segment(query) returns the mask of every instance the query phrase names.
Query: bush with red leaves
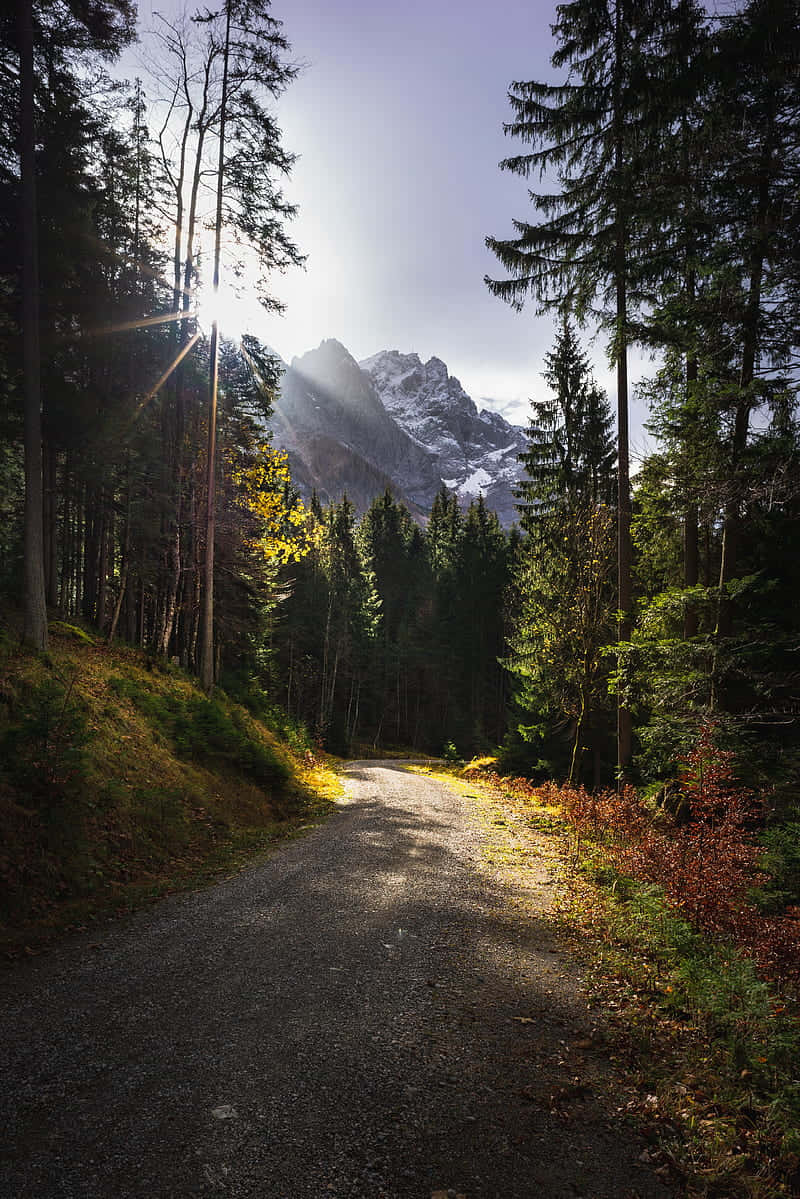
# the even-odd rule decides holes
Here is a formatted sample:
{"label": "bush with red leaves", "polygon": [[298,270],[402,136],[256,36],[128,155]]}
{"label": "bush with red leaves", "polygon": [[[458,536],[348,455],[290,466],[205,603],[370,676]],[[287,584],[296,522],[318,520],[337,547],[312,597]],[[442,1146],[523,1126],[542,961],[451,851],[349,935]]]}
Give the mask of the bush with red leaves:
{"label": "bush with red leaves", "polygon": [[630,787],[591,793],[581,786],[546,784],[535,787],[526,780],[495,780],[522,800],[536,795],[540,802],[559,806],[577,841],[601,843],[615,867],[628,876],[660,886],[669,902],[697,929],[716,936],[729,936],[770,975],[800,979],[800,912],[791,908],[779,916],[763,916],[751,898],[752,890],[765,880],[760,864],[762,854],[753,834],[762,812],[755,796],[735,780],[734,755],[715,746],[713,724],[705,726],[691,754],[681,769],[671,812],[662,807],[654,809]]}

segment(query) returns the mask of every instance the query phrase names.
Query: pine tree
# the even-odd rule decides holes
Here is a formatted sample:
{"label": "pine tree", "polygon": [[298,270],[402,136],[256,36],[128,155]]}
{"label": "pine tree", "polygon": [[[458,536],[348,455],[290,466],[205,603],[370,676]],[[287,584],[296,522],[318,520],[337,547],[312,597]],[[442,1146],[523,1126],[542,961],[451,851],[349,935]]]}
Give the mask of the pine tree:
{"label": "pine tree", "polygon": [[17,0],[16,43],[19,81],[18,132],[20,171],[20,224],[22,248],[21,292],[23,357],[25,474],[24,571],[25,577],[23,639],[37,649],[46,649],[47,637],[43,528],[44,508],[43,500],[41,398],[41,366],[39,332],[39,238],[36,169],[37,113],[35,78],[36,54],[45,39],[60,57],[68,49],[86,48],[113,55],[130,35],[130,10],[127,0],[115,4],[99,3],[92,8],[76,4],[65,12],[57,26],[47,24],[50,15],[30,0]]}
{"label": "pine tree", "polygon": [[520,458],[526,473],[516,489],[521,526],[530,534],[540,529],[544,520],[558,511],[574,509],[578,502],[594,506],[612,503],[614,498],[613,471],[615,454],[610,407],[607,398],[593,379],[587,357],[581,349],[571,321],[564,319],[553,349],[546,356],[543,377],[551,393],[548,398],[532,402],[532,413],[527,431],[529,446]]}
{"label": "pine tree", "polygon": [[[557,170],[560,192],[530,196],[541,218],[537,224],[515,220],[516,239],[486,239],[511,277],[486,281],[492,292],[518,308],[533,294],[541,310],[555,307],[583,318],[592,311],[612,330],[612,354],[617,366],[618,530],[618,605],[622,614],[618,638],[628,640],[631,615],[631,568],[627,358],[630,335],[630,312],[639,298],[643,273],[639,270],[641,249],[653,227],[639,165],[648,147],[657,143],[662,122],[648,70],[657,59],[652,50],[672,12],[669,0],[644,5],[630,0],[578,0],[560,6],[553,30],[559,45],[551,60],[557,68],[568,67],[568,83],[557,86],[533,82],[515,82],[508,93],[515,119],[504,130],[535,149],[502,162],[501,167],[526,177]],[[618,757],[621,772],[628,766],[631,753],[631,715],[623,705],[619,706]]]}
{"label": "pine tree", "polygon": [[545,361],[544,378],[553,395],[533,404],[529,451],[521,457],[527,476],[519,484],[521,522],[528,535],[517,553],[510,648],[505,663],[512,679],[514,717],[506,755],[528,764],[548,762],[550,770],[576,780],[582,777],[584,751],[591,749],[593,779],[599,781],[606,756],[608,666],[601,648],[610,640],[613,605],[609,578],[615,555],[609,538],[614,481],[610,408],[603,392],[597,387],[569,320],[565,320]]}
{"label": "pine tree", "polygon": [[505,663],[512,677],[513,721],[507,754],[531,762],[548,760],[550,770],[575,780],[582,777],[584,752],[590,749],[594,780],[599,782],[602,761],[606,759],[608,667],[601,648],[610,638],[610,614],[613,608],[608,575],[614,559],[609,540],[610,502],[614,497],[614,450],[608,401],[594,379],[570,321],[565,319],[542,373],[552,397],[534,402],[529,432],[530,450],[521,456],[526,476],[518,486],[520,521],[528,535],[517,553],[510,648]]}
{"label": "pine tree", "polygon": [[509,581],[508,550],[507,540],[495,514],[486,508],[483,496],[468,507],[459,541],[455,577],[456,591],[461,600],[450,627],[459,669],[457,675],[466,728],[461,744],[474,753],[498,745],[504,730],[506,691],[506,681],[498,663],[505,651],[503,613],[503,601]]}
{"label": "pine tree", "polygon": [[512,769],[524,769],[595,785],[608,781],[612,742],[608,692],[609,663],[604,652],[612,634],[614,614],[613,591],[614,546],[611,516],[607,508],[590,506],[563,511],[552,518],[553,549],[525,554],[515,581],[516,611],[510,638],[510,651],[505,662],[512,679],[511,726],[503,755]]}

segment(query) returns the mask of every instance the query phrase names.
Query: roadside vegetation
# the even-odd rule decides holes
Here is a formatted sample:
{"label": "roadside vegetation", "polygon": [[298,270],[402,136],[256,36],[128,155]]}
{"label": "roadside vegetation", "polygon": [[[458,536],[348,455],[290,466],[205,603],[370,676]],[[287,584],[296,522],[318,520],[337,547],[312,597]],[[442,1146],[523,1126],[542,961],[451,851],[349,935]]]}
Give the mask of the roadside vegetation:
{"label": "roadside vegetation", "polygon": [[762,834],[744,817],[753,801],[733,779],[731,758],[714,750],[706,736],[683,767],[680,801],[671,813],[653,798],[550,784],[538,786],[523,778],[501,778],[491,757],[449,769],[472,786],[488,786],[502,807],[514,809],[532,829],[546,838],[562,865],[565,895],[556,918],[571,930],[573,947],[586,964],[592,999],[604,1009],[611,1036],[607,1051],[620,1076],[617,1104],[648,1137],[648,1157],[660,1175],[693,1199],[776,1199],[796,1195],[800,1186],[800,1014],[798,990],[800,959],[799,887],[793,836]]}
{"label": "roadside vegetation", "polygon": [[50,650],[42,656],[22,651],[7,636],[0,645],[0,943],[10,952],[35,945],[53,932],[116,910],[124,910],[176,889],[196,885],[246,861],[320,816],[338,791],[337,775],[314,756],[303,729],[232,699],[219,689],[209,698],[185,672],[167,662],[128,648],[107,648],[80,626],[54,622],[50,629]]}

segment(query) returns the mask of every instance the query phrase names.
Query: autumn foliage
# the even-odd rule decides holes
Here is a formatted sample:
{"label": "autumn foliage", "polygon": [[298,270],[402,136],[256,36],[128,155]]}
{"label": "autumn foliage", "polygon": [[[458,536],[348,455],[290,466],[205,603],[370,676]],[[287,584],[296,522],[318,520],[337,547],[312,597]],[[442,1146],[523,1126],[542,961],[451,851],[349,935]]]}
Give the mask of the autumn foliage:
{"label": "autumn foliage", "polygon": [[765,916],[756,904],[753,891],[767,880],[762,866],[763,852],[755,837],[762,818],[759,800],[735,779],[733,754],[714,745],[714,727],[707,725],[680,771],[676,785],[658,801],[644,799],[631,786],[591,793],[585,787],[548,783],[534,787],[527,779],[510,780],[514,794],[560,808],[573,835],[575,854],[588,842],[602,847],[605,856],[621,874],[660,887],[669,903],[701,932],[732,939],[770,975],[800,979],[800,910],[791,907],[779,916]]}

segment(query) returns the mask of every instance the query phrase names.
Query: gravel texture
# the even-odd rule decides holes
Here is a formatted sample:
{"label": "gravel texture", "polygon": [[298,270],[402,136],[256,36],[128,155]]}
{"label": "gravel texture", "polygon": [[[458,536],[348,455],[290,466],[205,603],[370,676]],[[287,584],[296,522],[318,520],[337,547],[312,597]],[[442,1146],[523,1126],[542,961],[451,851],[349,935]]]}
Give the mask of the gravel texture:
{"label": "gravel texture", "polygon": [[667,1199],[668,1192],[641,1159],[643,1146],[617,1118],[602,1090],[603,1056],[587,1042],[593,1028],[576,968],[554,941],[547,910],[554,890],[544,867],[531,884],[541,915],[523,913],[513,883],[485,866],[487,835],[464,796],[390,762],[355,762],[346,768],[347,799],[328,821],[267,860],[208,890],[165,900],[145,913],[67,941],[40,958],[13,964],[0,980],[0,1195],[7,1199],[116,1199],[222,1195],[264,1199],[428,1199],[437,1192],[474,1199],[574,1199]]}

